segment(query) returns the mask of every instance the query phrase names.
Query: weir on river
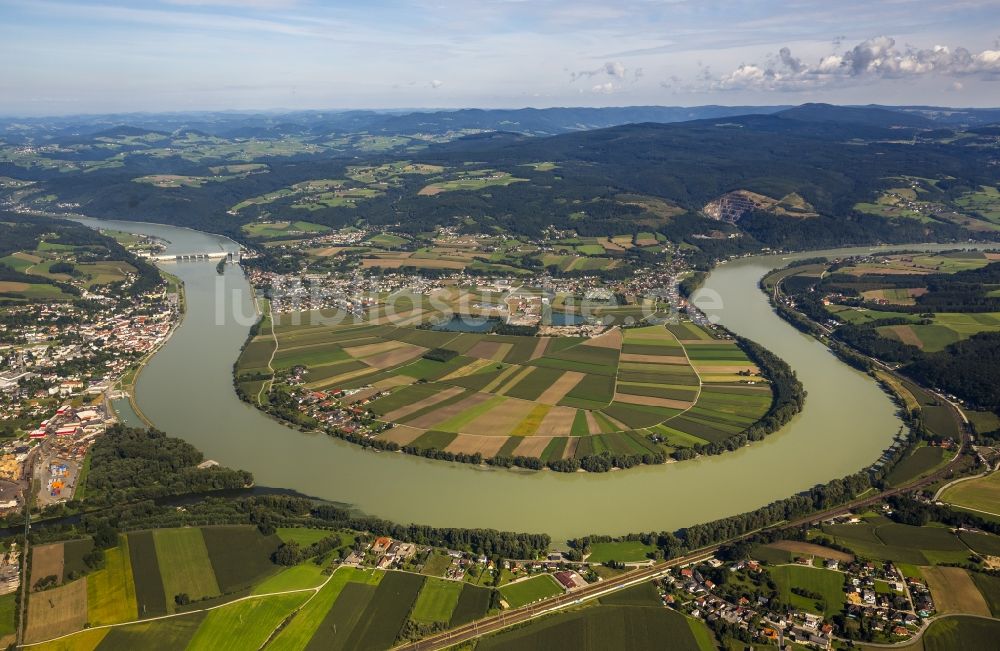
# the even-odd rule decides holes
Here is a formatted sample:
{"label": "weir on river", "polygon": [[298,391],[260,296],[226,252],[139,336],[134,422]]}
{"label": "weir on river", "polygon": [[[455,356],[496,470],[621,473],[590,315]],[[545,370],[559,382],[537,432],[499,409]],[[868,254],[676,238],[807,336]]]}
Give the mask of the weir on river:
{"label": "weir on river", "polygon": [[[774,313],[756,283],[768,271],[792,259],[772,256],[747,258],[721,265],[711,273],[698,299],[708,313],[730,329],[769,348],[795,368],[808,393],[803,411],[782,429],[762,441],[730,453],[688,461],[595,474],[484,468],[362,448],[325,435],[299,432],[276,421],[235,397],[231,370],[256,316],[249,285],[239,266],[231,264],[219,275],[209,262],[194,262],[169,269],[185,283],[187,313],[181,326],[140,374],[135,397],[146,417],[170,435],[184,438],[224,465],[252,471],[258,485],[294,489],[305,494],[352,505],[367,513],[399,522],[550,533],[555,541],[593,533],[617,534],[674,529],[751,510],[829,480],[851,474],[877,460],[902,425],[889,398],[872,379],[840,362],[822,344],[790,327]],[[82,223],[155,236],[169,242],[167,251],[239,250],[239,245],[223,237],[154,223],[87,220]],[[797,257],[811,257],[832,252],[810,252]],[[868,248],[836,252],[869,252]]]}

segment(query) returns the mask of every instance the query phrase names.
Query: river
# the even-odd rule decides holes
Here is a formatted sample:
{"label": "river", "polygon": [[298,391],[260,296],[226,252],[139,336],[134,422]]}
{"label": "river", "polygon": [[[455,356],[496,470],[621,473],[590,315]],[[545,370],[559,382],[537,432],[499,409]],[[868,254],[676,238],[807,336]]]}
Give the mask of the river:
{"label": "river", "polygon": [[[250,287],[239,266],[227,265],[224,275],[216,274],[216,261],[168,262],[161,266],[185,282],[187,313],[176,333],[150,361],[139,377],[135,396],[141,410],[159,428],[200,448],[209,459],[254,473],[258,485],[294,489],[305,494],[352,505],[365,512],[398,522],[549,533],[555,542],[586,534],[670,530],[747,511],[860,469],[875,461],[902,425],[888,396],[869,378],[840,362],[820,343],[789,326],[774,313],[756,283],[766,273],[792,257],[758,256],[718,266],[695,299],[725,326],[764,345],[787,361],[798,373],[808,393],[804,410],[779,432],[739,451],[689,461],[597,474],[489,469],[365,449],[325,435],[303,433],[280,424],[236,398],[231,380],[232,367],[254,319]],[[82,223],[155,236],[168,242],[168,254],[237,249],[235,243],[223,237],[165,225],[86,219]],[[798,257],[809,257],[830,252],[812,252]],[[135,421],[127,408],[122,417]]]}

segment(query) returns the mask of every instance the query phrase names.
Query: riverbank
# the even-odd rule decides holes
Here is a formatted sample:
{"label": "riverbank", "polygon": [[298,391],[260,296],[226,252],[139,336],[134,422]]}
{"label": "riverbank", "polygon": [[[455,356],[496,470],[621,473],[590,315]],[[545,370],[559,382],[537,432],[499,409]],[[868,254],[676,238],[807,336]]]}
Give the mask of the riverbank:
{"label": "riverbank", "polygon": [[[182,437],[224,465],[251,470],[260,485],[289,487],[301,493],[349,504],[363,512],[403,523],[545,532],[557,540],[592,534],[618,535],[636,531],[672,530],[749,511],[831,480],[850,475],[876,461],[901,427],[893,402],[869,377],[844,365],[815,340],[797,332],[775,314],[755,283],[767,272],[788,262],[781,256],[758,256],[719,264],[701,290],[715,292],[717,309],[703,308],[733,332],[752,339],[782,358],[796,371],[809,396],[801,413],[765,440],[723,455],[708,456],[685,462],[591,475],[576,473],[529,473],[438,462],[403,454],[374,454],[333,437],[288,429],[237,398],[232,388],[232,366],[257,316],[248,282],[239,269],[230,265],[223,277],[215,273],[213,263],[179,263],[174,273],[185,283],[188,308],[184,324],[146,365],[134,393],[144,413],[165,432]],[[108,227],[156,235],[188,250],[216,249],[225,238],[139,223],[97,222]],[[656,509],[638,496],[659,496]]]}

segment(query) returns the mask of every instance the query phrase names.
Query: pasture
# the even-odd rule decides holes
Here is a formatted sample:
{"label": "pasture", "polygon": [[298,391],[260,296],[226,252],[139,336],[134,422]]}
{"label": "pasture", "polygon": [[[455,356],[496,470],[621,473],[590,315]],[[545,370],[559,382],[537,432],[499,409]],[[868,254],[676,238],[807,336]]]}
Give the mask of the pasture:
{"label": "pasture", "polygon": [[624,541],[620,542],[591,543],[591,552],[586,560],[596,563],[603,563],[608,561],[629,562],[640,562],[648,560],[648,554],[654,551],[654,547],[638,541]]}
{"label": "pasture", "polygon": [[[770,575],[777,585],[781,601],[828,618],[842,610],[846,600],[844,589],[844,575],[835,571],[798,565],[782,565],[768,569]],[[822,595],[822,599],[817,600],[801,596],[792,592],[791,587],[801,588]]]}
{"label": "pasture", "polygon": [[138,617],[138,609],[128,545],[124,537],[120,537],[118,546],[105,551],[105,567],[87,576],[87,600],[88,622],[93,626],[131,621]]}
{"label": "pasture", "polygon": [[965,569],[956,567],[920,567],[921,573],[926,580],[935,604],[938,614],[966,614],[990,617],[991,613],[988,604],[969,574]]}
{"label": "pasture", "polygon": [[946,489],[941,496],[942,501],[977,511],[981,511],[995,515],[1000,515],[1000,473],[995,472],[985,476],[960,482]]}
{"label": "pasture", "polygon": [[464,586],[463,582],[432,578],[426,579],[414,605],[410,618],[420,623],[448,623],[459,601]]}
{"label": "pasture", "polygon": [[261,648],[276,628],[297,608],[310,596],[306,593],[298,593],[264,597],[242,601],[212,610],[205,616],[187,647],[191,651],[215,651],[219,649],[250,649]]}

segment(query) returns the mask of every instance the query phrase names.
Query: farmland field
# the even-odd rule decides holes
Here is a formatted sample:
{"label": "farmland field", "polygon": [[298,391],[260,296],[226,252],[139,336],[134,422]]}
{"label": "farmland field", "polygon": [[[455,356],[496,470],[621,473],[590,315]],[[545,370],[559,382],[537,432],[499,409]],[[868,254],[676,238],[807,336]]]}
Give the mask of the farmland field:
{"label": "farmland field", "polygon": [[561,594],[564,589],[548,574],[534,577],[503,586],[499,589],[503,598],[511,608],[516,608],[542,599]]}
{"label": "farmland field", "polygon": [[325,618],[349,582],[362,583],[378,583],[384,573],[359,570],[347,567],[343,567],[336,570],[330,579],[308,603],[298,613],[284,629],[272,641],[267,648],[278,650],[303,650],[323,623]]}
{"label": "farmland field", "polygon": [[118,546],[105,551],[105,567],[87,576],[88,622],[93,626],[131,621],[138,617],[138,609],[128,545],[125,538],[121,536]]}
{"label": "farmland field", "polygon": [[916,449],[909,455],[896,464],[886,478],[887,483],[892,486],[897,486],[918,478],[932,471],[946,459],[944,449],[940,447],[924,446]]}
{"label": "farmland field", "polygon": [[[933,621],[919,639],[909,644],[893,647],[901,651],[953,651],[957,649],[989,649],[995,647],[995,642],[1000,633],[1000,622],[973,617],[951,616]],[[865,651],[873,651],[880,647],[864,646]]]}
{"label": "farmland field", "polygon": [[1000,515],[1000,473],[995,472],[986,476],[961,482],[945,490],[941,496],[941,500],[953,504],[975,510]]}
{"label": "farmland field", "polygon": [[159,530],[153,531],[153,538],[164,588],[168,611],[172,610],[176,595],[187,594],[192,601],[219,595],[220,591],[208,554],[204,539],[200,529],[193,528]]}
{"label": "farmland field", "polygon": [[[345,401],[370,400],[365,407],[390,426],[378,438],[411,451],[441,450],[455,454],[539,458],[549,463],[571,457],[628,455],[647,464],[679,447],[696,447],[727,440],[751,426],[771,408],[772,394],[766,379],[733,340],[719,339],[692,323],[609,330],[596,337],[543,338],[423,329],[381,322],[382,307],[374,307],[371,321],[327,326],[284,314],[276,325],[278,344],[274,368],[304,367],[304,389],[321,398],[340,391],[361,391]],[[237,374],[264,373],[273,348],[270,336],[252,340],[239,358]],[[414,323],[431,319],[425,297],[400,295],[392,300],[413,312]],[[565,437],[581,439],[568,446]]]}
{"label": "farmland field", "polygon": [[302,604],[309,596],[306,592],[265,597],[241,601],[212,610],[204,618],[187,648],[191,650],[215,651],[219,649],[251,649],[260,648],[273,632],[293,610]]}
{"label": "farmland field", "polygon": [[478,619],[486,615],[490,605],[492,590],[475,586],[465,583],[449,623],[449,627],[455,627]]}
{"label": "farmland field", "polygon": [[654,550],[653,546],[644,544],[639,541],[622,541],[624,542],[591,543],[591,553],[586,559],[591,562],[600,563],[612,560],[622,562],[636,562],[648,560],[647,554]]}
{"label": "farmland field", "polygon": [[630,650],[663,649],[666,640],[671,651],[711,651],[714,647],[712,636],[703,623],[689,619],[677,611],[658,607],[600,605],[554,615],[522,627],[483,639],[476,648],[482,651],[506,650],[519,651],[592,651],[621,647],[622,641],[627,640]]}
{"label": "farmland field", "polygon": [[920,567],[921,573],[927,581],[927,585],[931,592],[937,611],[942,614],[971,614],[989,617],[991,613],[988,604],[966,570],[958,567]]}
{"label": "farmland field", "polygon": [[87,579],[80,579],[67,584],[38,593],[32,593],[29,599],[27,615],[27,623],[24,635],[26,641],[30,642],[48,639],[77,631],[83,628],[87,621]]}
{"label": "farmland field", "polygon": [[430,623],[438,622],[445,623],[449,622],[457,605],[464,586],[463,582],[431,578],[427,578],[422,588],[411,613],[411,618],[417,622]]}
{"label": "farmland field", "polygon": [[[834,571],[797,565],[782,565],[768,570],[778,587],[782,602],[802,609],[829,617],[841,611],[845,602],[845,595],[843,589],[844,575]],[[823,599],[819,602],[790,592],[792,587],[802,588],[822,595]]]}

